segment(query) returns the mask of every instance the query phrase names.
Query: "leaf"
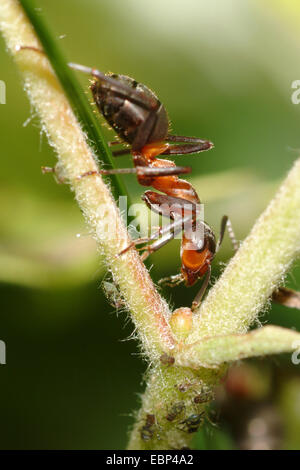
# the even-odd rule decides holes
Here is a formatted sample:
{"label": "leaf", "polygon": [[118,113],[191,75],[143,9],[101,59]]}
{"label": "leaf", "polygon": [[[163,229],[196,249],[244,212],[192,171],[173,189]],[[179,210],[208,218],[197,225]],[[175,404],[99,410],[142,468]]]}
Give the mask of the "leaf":
{"label": "leaf", "polygon": [[201,367],[214,368],[219,366],[224,363],[241,360],[245,358],[275,354],[287,352],[291,352],[299,348],[300,342],[300,333],[289,329],[271,325],[257,329],[246,334],[238,334],[207,338],[202,341],[185,346],[175,357],[175,363],[180,366],[189,367],[196,369]]}

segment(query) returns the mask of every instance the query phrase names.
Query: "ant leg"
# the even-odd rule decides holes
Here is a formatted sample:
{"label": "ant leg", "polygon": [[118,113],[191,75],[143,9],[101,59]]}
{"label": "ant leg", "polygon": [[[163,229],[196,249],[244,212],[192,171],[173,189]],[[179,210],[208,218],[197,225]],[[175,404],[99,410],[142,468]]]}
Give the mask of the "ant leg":
{"label": "ant leg", "polygon": [[217,253],[222,243],[224,236],[228,220],[228,216],[224,215],[221,220],[221,224],[220,229],[219,238],[217,242],[216,249],[216,253]]}
{"label": "ant leg", "polygon": [[42,165],[41,170],[43,174],[51,173],[55,174],[56,173],[56,169],[53,167],[43,166]]}
{"label": "ant leg", "polygon": [[274,291],[272,295],[272,301],[278,303],[287,307],[293,308],[300,309],[300,292],[296,291],[295,290],[283,287],[280,287]]}
{"label": "ant leg", "polygon": [[[173,239],[177,234],[181,232],[186,222],[191,222],[191,216],[190,213],[187,217],[179,218],[172,223],[165,227],[160,230],[160,235],[167,235],[159,240],[158,240],[151,245],[144,246],[145,251],[141,257],[143,261],[151,254],[159,249]],[[163,213],[162,211],[162,215],[164,215]]]}
{"label": "ant leg", "polygon": [[[130,152],[132,151],[128,148],[124,148],[126,149],[115,150],[117,151],[112,151],[113,156],[115,156],[115,157],[124,155],[132,153]],[[108,142],[108,146],[111,147],[117,145],[122,145],[122,142],[121,142],[117,140],[115,141],[110,141]]]}
{"label": "ant leg", "polygon": [[134,168],[110,169],[108,170],[102,169],[98,171],[89,171],[77,177],[77,180],[87,176],[101,175],[122,174],[136,174],[139,176],[164,176],[181,174],[186,173],[191,173],[191,167],[166,167],[162,168],[150,167],[138,166]]}
{"label": "ant leg", "polygon": [[224,236],[226,228],[227,228],[228,234],[230,238],[233,248],[235,252],[239,250],[239,244],[235,236],[230,219],[226,215],[222,217],[221,222],[220,230],[219,239],[216,246],[216,253],[217,253],[222,243]]}
{"label": "ant leg", "polygon": [[54,167],[42,166],[41,169],[42,173],[45,174],[51,173],[54,175],[55,179],[58,184],[64,184],[66,181],[65,177],[62,175],[60,170],[59,169],[58,165],[57,165]]}
{"label": "ant leg", "polygon": [[176,275],[173,275],[160,279],[158,282],[159,285],[165,285],[170,287],[174,287],[184,282],[184,278],[182,274],[180,273]]}
{"label": "ant leg", "polygon": [[188,220],[190,220],[190,215],[188,218],[178,219],[172,223],[162,228],[161,228],[150,237],[146,238],[142,238],[134,240],[124,249],[120,252],[118,256],[119,256],[125,253],[131,248],[136,245],[151,241],[157,238],[157,236],[162,236],[166,235],[165,237],[152,244],[142,248],[142,250],[146,250],[146,254],[145,252],[142,256],[143,260],[147,258],[152,252],[156,251],[167,243],[177,235],[182,229],[183,224]]}
{"label": "ant leg", "polygon": [[[156,110],[160,107],[160,103],[149,96],[142,95],[137,91],[131,87],[124,84],[112,77],[94,68],[88,67],[83,65],[70,62],[68,65],[71,68],[92,76],[97,79],[101,81],[105,82],[111,86],[112,90],[116,92],[120,95],[130,99],[132,103],[136,104],[148,110]],[[23,46],[19,45],[15,47],[17,52],[21,50],[31,50],[39,53],[46,54],[41,50],[34,46]]]}
{"label": "ant leg", "polygon": [[228,234],[230,238],[233,248],[234,251],[237,252],[239,248],[239,243],[237,239],[236,238],[231,221],[228,217],[227,224],[227,228]]}
{"label": "ant leg", "polygon": [[[131,102],[138,105],[143,108],[147,110],[151,110],[156,111],[161,105],[157,100],[147,96],[143,95],[136,90],[129,86],[122,83],[118,80],[94,68],[89,67],[79,64],[70,62],[68,65],[71,68],[92,76],[97,79],[106,83],[110,85],[111,89],[120,95],[128,99],[129,98]],[[31,50],[45,55],[44,51],[34,46],[26,46],[16,45],[16,51],[25,50]]]}
{"label": "ant leg", "polygon": [[163,216],[168,217],[174,219],[181,220],[185,223],[193,220],[197,213],[197,205],[183,199],[158,193],[154,191],[147,191],[142,195],[142,199],[146,204],[150,210]]}
{"label": "ant leg", "polygon": [[134,168],[135,169],[138,176],[144,176],[142,175],[149,176],[169,176],[173,175],[186,174],[191,172],[192,171],[191,167],[185,166],[186,167],[181,166],[169,167],[150,167],[138,166]]}
{"label": "ant leg", "polygon": [[161,233],[162,229],[160,226],[159,228],[152,236],[148,237],[142,237],[134,240],[124,249],[116,256],[120,256],[127,252],[129,249],[140,244],[147,243],[154,240],[154,239],[158,238]]}
{"label": "ant leg", "polygon": [[188,144],[190,143],[179,145],[171,145],[168,149],[164,151],[161,155],[182,155],[186,154],[199,153],[203,151],[209,150],[213,148],[213,144],[211,142],[207,141],[206,142],[197,144]]}
{"label": "ant leg", "polygon": [[211,275],[211,268],[210,264],[208,264],[208,268],[206,276],[202,284],[200,289],[192,303],[192,305],[191,310],[193,311],[199,306],[207,288]]}
{"label": "ant leg", "polygon": [[[148,256],[154,252],[157,251],[166,244],[173,239],[176,234],[180,231],[181,231],[181,227],[180,230],[174,231],[172,231],[163,238],[151,244],[141,248],[140,250],[145,250],[143,254],[141,256],[142,261],[145,261]],[[136,245],[140,243],[143,243],[148,240],[145,238],[141,238],[132,242],[116,256],[120,256],[124,254],[131,248]],[[149,237],[149,240],[152,240],[152,237]],[[172,224],[168,227],[170,228]]]}
{"label": "ant leg", "polygon": [[[163,238],[157,241],[150,245],[146,245],[146,247],[144,247],[144,252],[141,256],[141,260],[144,261],[148,258],[148,256],[158,250],[165,245],[175,237],[175,235],[181,231],[181,226],[180,229],[176,231],[172,231]],[[172,223],[171,225],[168,227],[171,227]]]}
{"label": "ant leg", "polygon": [[120,145],[123,143],[117,140],[114,141],[108,141],[108,146],[110,147],[116,145]]}
{"label": "ant leg", "polygon": [[197,137],[184,136],[180,136],[176,135],[168,134],[166,138],[167,141],[173,142],[192,143],[206,143],[208,142],[207,139],[201,139]]}
{"label": "ant leg", "polygon": [[182,145],[172,145],[161,154],[164,155],[171,155],[197,153],[207,150],[211,149],[214,144],[209,141],[194,137],[178,136],[168,134],[166,140],[172,142],[182,142]]}
{"label": "ant leg", "polygon": [[34,46],[25,46],[17,45],[15,48],[16,52],[18,52],[22,50],[30,50],[43,54],[45,54],[44,51]]}
{"label": "ant leg", "polygon": [[131,153],[130,149],[119,149],[121,150],[112,151],[112,155],[115,157],[126,155]]}

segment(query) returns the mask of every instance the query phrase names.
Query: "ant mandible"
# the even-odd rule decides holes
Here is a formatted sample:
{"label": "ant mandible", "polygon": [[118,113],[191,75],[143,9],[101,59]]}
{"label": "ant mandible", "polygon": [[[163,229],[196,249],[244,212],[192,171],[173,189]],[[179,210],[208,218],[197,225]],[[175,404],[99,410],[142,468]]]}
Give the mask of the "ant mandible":
{"label": "ant mandible", "polygon": [[[227,226],[234,248],[238,249],[228,216],[223,216],[221,223],[220,234],[218,243],[210,226],[196,217],[200,201],[196,191],[189,182],[178,178],[178,174],[189,173],[192,168],[176,166],[173,161],[156,158],[160,155],[178,155],[198,153],[211,149],[214,145],[209,141],[194,137],[180,136],[169,134],[169,121],[166,110],[155,94],[146,86],[127,76],[115,74],[106,74],[96,69],[73,63],[68,63],[71,68],[92,76],[94,80],[90,87],[95,102],[100,112],[122,140],[110,142],[110,145],[125,143],[130,145],[131,149],[128,148],[111,152],[116,156],[132,153],[134,168],[103,170],[87,172],[79,177],[103,174],[136,173],[138,181],[142,186],[151,186],[160,192],[146,191],[142,198],[150,209],[164,216],[169,216],[174,222],[158,231],[154,236],[136,239],[119,254],[122,255],[135,245],[149,243],[143,247],[143,260],[167,243],[183,230],[181,246],[181,270],[180,274],[163,279],[159,282],[167,282],[172,286],[184,281],[188,287],[194,285],[198,279],[206,275],[201,287],[192,304],[192,310],[199,305],[208,285],[211,273],[211,263],[221,244]],[[23,46],[18,49],[31,49],[41,53],[40,49],[28,46]],[[167,210],[165,205],[172,206],[173,210]],[[149,245],[158,236],[162,237]],[[189,202],[189,210],[185,209]]]}

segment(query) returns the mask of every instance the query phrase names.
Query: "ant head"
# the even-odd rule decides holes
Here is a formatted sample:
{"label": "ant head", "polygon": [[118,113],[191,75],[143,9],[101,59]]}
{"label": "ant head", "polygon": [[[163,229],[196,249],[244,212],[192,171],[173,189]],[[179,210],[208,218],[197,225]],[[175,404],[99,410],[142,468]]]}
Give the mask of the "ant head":
{"label": "ant head", "polygon": [[186,285],[191,286],[195,284],[198,279],[202,277],[206,273],[211,262],[214,256],[216,247],[215,238],[213,233],[209,226],[203,222],[202,225],[202,230],[191,233],[185,233],[182,239],[181,254],[182,266],[181,271],[185,279]]}

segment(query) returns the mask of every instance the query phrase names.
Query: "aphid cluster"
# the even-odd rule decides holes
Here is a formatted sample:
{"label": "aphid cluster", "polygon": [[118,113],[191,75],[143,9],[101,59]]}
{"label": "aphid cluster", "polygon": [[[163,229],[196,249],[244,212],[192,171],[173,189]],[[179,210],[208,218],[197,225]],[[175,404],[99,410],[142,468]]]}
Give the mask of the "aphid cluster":
{"label": "aphid cluster", "polygon": [[175,388],[180,392],[184,394],[189,391],[190,391],[193,396],[193,402],[195,405],[204,404],[211,401],[212,400],[214,395],[212,391],[207,391],[200,389],[199,391],[199,388],[196,382],[191,381],[187,381],[175,385]]}
{"label": "aphid cluster", "polygon": [[176,390],[184,395],[189,392],[189,396],[183,399],[175,400],[167,405],[165,411],[161,414],[157,415],[152,413],[147,413],[143,419],[141,427],[139,429],[140,436],[143,441],[149,441],[155,438],[159,438],[158,432],[162,421],[167,422],[181,432],[191,434],[197,432],[204,420],[206,412],[202,405],[211,399],[212,395],[199,390],[199,387],[196,382],[187,380],[187,381],[175,385]]}
{"label": "aphid cluster", "polygon": [[[185,432],[189,433],[193,433],[197,431],[202,423],[205,415],[205,411],[197,412],[193,412],[189,414],[186,413],[186,405],[184,401],[177,401],[169,408],[167,413],[165,419],[171,423],[174,423],[179,430]],[[196,404],[195,400],[193,403]]]}
{"label": "aphid cluster", "polygon": [[[168,410],[164,418],[170,423],[176,426],[176,428],[180,431],[191,434],[192,433],[197,432],[204,419],[205,411],[201,411],[200,413],[191,413],[186,416],[186,406],[184,401],[179,401],[172,404]],[[153,414],[148,413],[145,417],[144,422],[139,430],[140,436],[143,441],[149,441],[158,436],[156,432],[157,428],[159,428],[156,416]]]}

